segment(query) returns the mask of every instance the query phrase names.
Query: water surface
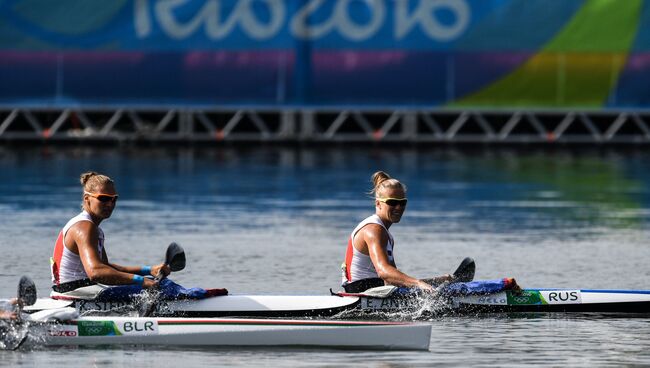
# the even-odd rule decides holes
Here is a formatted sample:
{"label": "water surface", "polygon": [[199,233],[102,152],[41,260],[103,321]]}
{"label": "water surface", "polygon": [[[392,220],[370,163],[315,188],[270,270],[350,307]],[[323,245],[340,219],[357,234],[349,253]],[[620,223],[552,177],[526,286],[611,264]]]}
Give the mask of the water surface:
{"label": "water surface", "polygon": [[[43,296],[49,292],[49,259],[59,229],[80,210],[81,192],[78,175],[85,170],[96,170],[114,178],[121,198],[112,217],[102,224],[110,261],[122,264],[149,264],[162,261],[166,245],[174,240],[184,246],[189,261],[186,269],[172,277],[185,286],[227,287],[231,293],[300,294],[325,294],[338,286],[347,237],[357,223],[373,212],[373,202],[368,196],[371,173],[381,168],[408,185],[409,206],[401,222],[390,228],[396,240],[395,256],[400,269],[419,278],[451,272],[466,255],[477,260],[477,278],[515,277],[523,287],[543,287],[649,289],[650,160],[646,151],[584,150],[580,151],[423,149],[366,147],[325,149],[269,147],[248,148],[32,148],[0,147],[0,250],[7,256],[0,258],[0,297],[13,295],[20,275],[31,275]],[[62,348],[0,353],[1,361],[14,365],[57,365],[70,364],[104,366],[134,364],[192,364],[300,366],[428,366],[437,362],[452,366],[545,364],[549,365],[650,364],[649,319],[577,318],[564,315],[530,315],[523,318],[497,316],[434,319],[431,352],[360,352],[288,349],[161,349],[137,347],[84,349]]]}

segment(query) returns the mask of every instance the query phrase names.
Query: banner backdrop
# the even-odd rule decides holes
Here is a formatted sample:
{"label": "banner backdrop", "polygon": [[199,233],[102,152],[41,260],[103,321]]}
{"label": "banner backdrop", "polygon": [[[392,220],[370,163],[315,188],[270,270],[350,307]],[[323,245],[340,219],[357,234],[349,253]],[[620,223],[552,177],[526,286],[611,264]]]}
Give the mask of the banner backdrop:
{"label": "banner backdrop", "polygon": [[280,107],[321,106],[415,106],[431,108],[569,108],[613,109],[650,107],[650,7],[644,0],[311,0],[83,0],[0,0],[0,104],[8,106],[273,106]]}

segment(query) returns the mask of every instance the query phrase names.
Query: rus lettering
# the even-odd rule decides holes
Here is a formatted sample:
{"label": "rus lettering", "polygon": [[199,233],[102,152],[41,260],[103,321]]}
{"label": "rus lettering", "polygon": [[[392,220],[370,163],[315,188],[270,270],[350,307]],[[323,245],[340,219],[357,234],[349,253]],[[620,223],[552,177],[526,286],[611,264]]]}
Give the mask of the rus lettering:
{"label": "rus lettering", "polygon": [[558,292],[550,292],[548,295],[549,301],[553,301],[557,302],[564,301],[562,302],[569,301],[577,301],[578,299],[578,293],[574,291],[570,292],[564,292],[560,291]]}

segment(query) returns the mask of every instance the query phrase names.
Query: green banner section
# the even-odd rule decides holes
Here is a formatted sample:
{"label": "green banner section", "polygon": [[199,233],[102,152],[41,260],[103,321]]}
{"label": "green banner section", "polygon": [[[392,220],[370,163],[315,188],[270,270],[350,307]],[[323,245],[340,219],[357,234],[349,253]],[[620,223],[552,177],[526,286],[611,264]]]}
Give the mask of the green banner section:
{"label": "green banner section", "polygon": [[611,91],[616,85],[620,74],[625,66],[629,52],[633,46],[638,27],[643,4],[643,0],[593,0],[586,2],[570,22],[538,53],[512,72],[488,86],[449,105],[451,107],[546,107],[566,108],[570,107],[599,108],[606,102]]}

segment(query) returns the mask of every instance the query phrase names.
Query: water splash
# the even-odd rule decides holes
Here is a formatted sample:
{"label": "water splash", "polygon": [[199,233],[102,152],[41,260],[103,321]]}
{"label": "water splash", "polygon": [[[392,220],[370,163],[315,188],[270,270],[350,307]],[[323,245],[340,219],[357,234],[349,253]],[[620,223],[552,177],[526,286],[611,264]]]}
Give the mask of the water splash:
{"label": "water splash", "polygon": [[21,346],[25,341],[27,337],[29,330],[27,324],[16,321],[0,321],[0,349],[7,350],[15,350]]}
{"label": "water splash", "polygon": [[[348,310],[339,313],[332,317],[336,319],[367,319],[372,320],[409,321],[420,321],[429,320],[446,316],[453,314],[454,310],[453,306],[448,299],[438,294],[418,293],[399,298],[391,297],[392,299],[400,302],[394,304],[394,308],[372,310],[363,308]],[[375,300],[382,300],[381,298],[371,298]]]}

